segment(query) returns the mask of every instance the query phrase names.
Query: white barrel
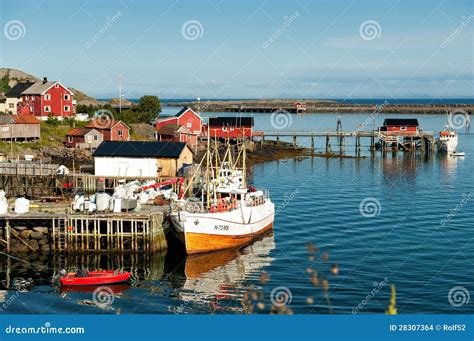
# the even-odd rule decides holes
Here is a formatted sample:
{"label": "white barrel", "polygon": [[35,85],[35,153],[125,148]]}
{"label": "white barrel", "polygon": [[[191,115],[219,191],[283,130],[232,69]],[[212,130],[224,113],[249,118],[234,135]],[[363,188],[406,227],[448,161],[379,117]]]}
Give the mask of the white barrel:
{"label": "white barrel", "polygon": [[116,198],[114,201],[114,205],[113,212],[118,213],[119,213],[121,212],[121,208],[122,204],[121,206],[122,199],[120,198]]}
{"label": "white barrel", "polygon": [[106,193],[96,193],[95,198],[95,200],[97,211],[104,211],[108,209],[109,207],[110,196]]}
{"label": "white barrel", "polygon": [[8,213],[8,204],[6,199],[4,197],[3,200],[0,200],[0,215],[4,215]]}
{"label": "white barrel", "polygon": [[15,213],[19,214],[28,213],[29,211],[29,200],[23,197],[22,198],[18,198],[15,200],[15,204],[14,209]]}

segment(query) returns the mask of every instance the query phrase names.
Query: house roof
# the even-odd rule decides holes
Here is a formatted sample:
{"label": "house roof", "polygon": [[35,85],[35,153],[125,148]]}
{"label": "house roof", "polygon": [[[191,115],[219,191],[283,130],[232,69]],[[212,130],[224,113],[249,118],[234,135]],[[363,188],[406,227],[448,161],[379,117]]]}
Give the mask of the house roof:
{"label": "house roof", "polygon": [[188,107],[184,107],[175,115],[173,116],[178,117],[185,113],[188,109],[189,110],[191,109]]}
{"label": "house roof", "polygon": [[254,126],[254,121],[253,117],[210,117],[209,120],[209,126]]}
{"label": "house roof", "polygon": [[38,95],[42,94],[56,84],[58,84],[64,88],[70,93],[73,94],[69,89],[57,81],[49,81],[43,82],[45,81],[38,81],[40,82],[36,82],[32,85],[22,92],[22,95]]}
{"label": "house roof", "polygon": [[109,156],[124,157],[139,157],[162,158],[178,158],[185,147],[187,143],[177,142],[159,142],[137,141],[103,141],[98,147],[93,154],[93,156],[105,157]]}
{"label": "house roof", "polygon": [[34,116],[30,116],[6,115],[0,115],[0,124],[40,124],[40,121]]}
{"label": "house roof", "polygon": [[5,97],[12,98],[17,98],[21,97],[22,93],[34,84],[33,82],[25,82],[23,83],[19,83],[17,84],[5,93]]}
{"label": "house roof", "polygon": [[124,124],[129,130],[129,128],[125,123],[120,120],[111,119],[113,120],[108,121],[106,121],[102,122],[99,118],[98,120],[97,118],[92,120],[84,127],[86,128],[105,129],[110,129],[112,128],[116,125],[120,123]]}
{"label": "house roof", "polygon": [[69,136],[84,136],[90,132],[93,131],[99,133],[96,129],[90,128],[74,128],[70,130],[69,130],[66,135]]}
{"label": "house roof", "polygon": [[388,118],[384,120],[383,126],[419,126],[418,120],[417,119],[395,118],[396,119],[390,118],[391,119]]}
{"label": "house roof", "polygon": [[166,125],[157,130],[157,133],[161,135],[173,135],[179,130],[181,126],[179,125],[173,124],[170,124]]}

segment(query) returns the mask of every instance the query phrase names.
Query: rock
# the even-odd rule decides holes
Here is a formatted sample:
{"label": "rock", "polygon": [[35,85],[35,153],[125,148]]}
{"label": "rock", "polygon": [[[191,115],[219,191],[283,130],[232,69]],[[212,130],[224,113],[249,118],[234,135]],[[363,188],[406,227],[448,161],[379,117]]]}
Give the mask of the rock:
{"label": "rock", "polygon": [[48,234],[48,228],[46,227],[34,227],[33,230],[39,232],[43,233],[44,234]]}
{"label": "rock", "polygon": [[30,235],[30,237],[34,239],[39,240],[43,239],[46,236],[43,233],[35,231],[33,231]]}
{"label": "rock", "polygon": [[14,249],[12,246],[12,250],[16,252],[22,252],[20,253],[26,252],[30,252],[30,249],[28,247],[21,243],[20,243],[16,245]]}
{"label": "rock", "polygon": [[42,245],[41,246],[41,252],[45,252],[44,253],[52,251],[51,250],[51,248],[49,244],[44,244]]}
{"label": "rock", "polygon": [[28,241],[28,245],[35,251],[38,251],[40,247],[39,246],[38,241],[34,239],[32,239]]}
{"label": "rock", "polygon": [[39,244],[41,245],[45,245],[49,244],[49,240],[46,238],[42,238],[44,239],[39,240]]}
{"label": "rock", "polygon": [[27,239],[30,238],[30,234],[31,235],[33,231],[31,230],[22,230],[20,234],[21,238]]}
{"label": "rock", "polygon": [[25,226],[16,226],[12,228],[18,231],[22,231],[28,228]]}

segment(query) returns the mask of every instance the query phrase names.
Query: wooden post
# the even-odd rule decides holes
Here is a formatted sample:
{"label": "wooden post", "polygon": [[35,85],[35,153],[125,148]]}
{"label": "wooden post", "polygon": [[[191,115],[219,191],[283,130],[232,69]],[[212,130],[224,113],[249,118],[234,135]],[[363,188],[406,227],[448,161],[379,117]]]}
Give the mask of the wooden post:
{"label": "wooden post", "polygon": [[329,135],[326,135],[326,154],[330,153],[329,152],[330,145],[329,142]]}
{"label": "wooden post", "polygon": [[6,228],[5,226],[6,232],[6,244],[7,242],[6,249],[7,253],[11,252],[10,251],[10,246],[11,236],[10,238],[11,229],[10,224],[8,218],[6,221]]}
{"label": "wooden post", "polygon": [[297,138],[296,134],[293,134],[293,146],[296,147],[297,143]]}
{"label": "wooden post", "polygon": [[314,134],[312,132],[311,137],[311,147],[313,154],[315,150],[314,138]]}

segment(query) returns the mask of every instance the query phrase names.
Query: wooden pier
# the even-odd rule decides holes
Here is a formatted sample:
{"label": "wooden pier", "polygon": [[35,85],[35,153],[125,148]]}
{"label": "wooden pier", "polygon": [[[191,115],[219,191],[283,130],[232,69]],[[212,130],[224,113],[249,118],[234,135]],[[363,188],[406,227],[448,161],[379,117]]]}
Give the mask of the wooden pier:
{"label": "wooden pier", "polygon": [[[354,156],[361,156],[362,144],[362,139],[369,140],[368,147],[371,152],[378,150],[383,152],[400,150],[410,152],[420,151],[430,155],[435,151],[436,140],[433,132],[427,131],[420,131],[415,134],[386,134],[379,131],[349,131],[338,130],[334,131],[266,131],[259,134],[262,144],[266,138],[275,138],[277,142],[282,138],[291,138],[293,145],[296,147],[298,143],[298,138],[310,138],[310,147],[313,152],[317,149],[317,139],[322,140],[321,145],[327,155],[337,153],[341,155],[345,154],[348,146],[354,146]],[[348,143],[351,138],[353,143]],[[335,143],[336,148],[332,148]]]}
{"label": "wooden pier", "polygon": [[[56,253],[120,252],[143,253],[154,253],[167,248],[166,233],[167,226],[165,218],[165,208],[151,205],[138,212],[118,213],[74,213],[70,212],[58,213],[33,212],[22,214],[15,214],[11,213],[0,216],[0,225],[3,231],[3,236],[1,241],[5,243],[7,252],[10,252],[10,246],[13,238],[17,239],[27,246],[28,242],[22,239],[15,230],[15,226],[21,226],[23,230],[26,225],[48,227],[48,237],[52,251]],[[29,251],[35,251],[32,247]]]}

